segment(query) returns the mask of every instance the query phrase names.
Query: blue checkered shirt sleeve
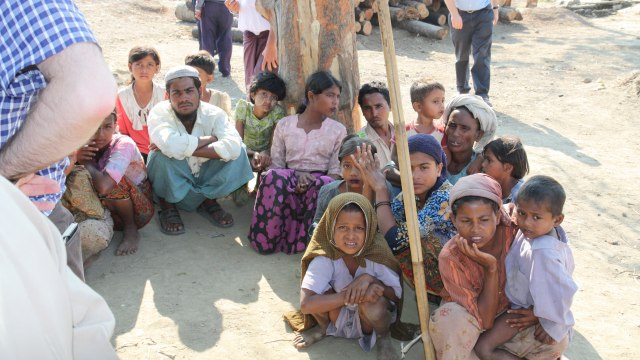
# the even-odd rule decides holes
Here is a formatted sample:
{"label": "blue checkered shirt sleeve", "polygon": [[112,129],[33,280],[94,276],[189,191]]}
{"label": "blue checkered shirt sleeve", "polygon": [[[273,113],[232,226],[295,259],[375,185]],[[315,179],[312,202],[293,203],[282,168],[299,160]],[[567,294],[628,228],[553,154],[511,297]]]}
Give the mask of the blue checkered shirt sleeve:
{"label": "blue checkered shirt sleeve", "polygon": [[[25,120],[39,93],[47,85],[46,80],[37,68],[38,64],[73,44],[83,42],[97,42],[86,21],[73,2],[69,0],[46,0],[42,1],[28,0],[2,0],[0,4],[0,58],[2,62],[0,68],[0,150],[19,129]],[[61,192],[57,194],[37,197],[31,200],[50,201],[59,202],[65,189],[65,177],[63,171],[70,161],[66,158],[37,173],[55,180],[61,185]],[[46,135],[45,128],[42,135]]]}

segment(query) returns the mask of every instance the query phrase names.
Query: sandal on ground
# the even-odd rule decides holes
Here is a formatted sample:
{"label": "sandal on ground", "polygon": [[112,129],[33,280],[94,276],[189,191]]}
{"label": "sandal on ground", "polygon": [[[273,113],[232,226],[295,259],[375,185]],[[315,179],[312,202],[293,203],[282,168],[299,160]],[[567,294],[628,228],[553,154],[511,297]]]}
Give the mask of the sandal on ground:
{"label": "sandal on ground", "polygon": [[[212,224],[218,227],[224,228],[228,228],[234,225],[234,220],[231,214],[227,212],[217,203],[204,207],[206,206],[204,204],[198,207],[198,212],[203,216]],[[224,222],[229,221],[228,224]]]}
{"label": "sandal on ground", "polygon": [[[160,224],[160,229],[164,234],[171,235],[177,235],[185,233],[184,224],[177,209],[175,208],[167,208],[169,209],[160,210],[158,213],[158,217]],[[182,225],[182,229],[173,231],[168,230],[168,224],[177,224]]]}

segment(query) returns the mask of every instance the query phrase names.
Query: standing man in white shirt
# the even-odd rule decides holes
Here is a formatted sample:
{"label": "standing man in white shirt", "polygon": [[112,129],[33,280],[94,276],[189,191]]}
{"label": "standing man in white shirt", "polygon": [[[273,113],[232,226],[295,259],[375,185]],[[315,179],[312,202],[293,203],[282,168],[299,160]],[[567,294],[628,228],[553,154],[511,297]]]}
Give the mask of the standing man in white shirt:
{"label": "standing man in white shirt", "polygon": [[469,56],[472,50],[474,62],[471,72],[475,94],[483,98],[487,105],[492,106],[489,99],[491,52],[493,28],[499,19],[498,0],[444,0],[450,12],[451,36],[455,51],[456,59],[455,67],[456,71],[456,86],[459,94],[466,94],[470,92],[469,79]]}
{"label": "standing man in white shirt", "polygon": [[226,196],[247,183],[253,176],[250,164],[238,132],[223,111],[217,107],[200,101],[200,82],[197,69],[185,65],[173,68],[165,76],[166,89],[170,99],[157,104],[150,113],[148,124],[152,150],[148,159],[148,172],[155,194],[159,199],[161,210],[159,214],[161,231],[167,234],[175,235],[184,233],[184,225],[177,208],[189,211],[198,210],[213,224],[220,227],[229,227],[233,225],[233,217],[221,208],[216,199]]}

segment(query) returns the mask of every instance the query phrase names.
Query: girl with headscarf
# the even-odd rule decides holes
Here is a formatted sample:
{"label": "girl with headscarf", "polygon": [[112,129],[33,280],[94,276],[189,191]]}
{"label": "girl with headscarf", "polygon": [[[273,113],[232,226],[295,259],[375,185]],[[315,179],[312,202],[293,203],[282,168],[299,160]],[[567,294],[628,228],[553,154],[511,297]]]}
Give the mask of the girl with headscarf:
{"label": "girl with headscarf", "polygon": [[439,256],[439,266],[444,286],[441,294],[444,304],[434,312],[430,318],[429,330],[438,359],[478,359],[473,349],[482,331],[492,328],[495,317],[507,308],[509,303],[504,291],[506,282],[505,259],[517,230],[502,207],[502,192],[499,184],[486,174],[474,174],[461,179],[450,191],[451,217],[458,232],[444,247]]}
{"label": "girl with headscarf", "polygon": [[[438,268],[438,256],[442,247],[455,233],[455,229],[447,214],[446,210],[449,205],[449,193],[451,185],[447,180],[446,157],[442,148],[437,140],[429,134],[417,134],[408,139],[411,167],[418,212],[418,218],[427,291],[432,295],[438,295],[443,287]],[[383,234],[388,245],[400,263],[404,278],[410,286],[414,287],[414,277],[409,245],[408,231],[402,194],[391,200],[387,191],[382,191],[386,186],[385,177],[378,169],[371,153],[365,150],[358,155],[357,165],[363,174],[363,178],[376,193],[376,210],[381,234]]]}
{"label": "girl with headscarf", "polygon": [[497,127],[497,118],[495,112],[478,96],[465,94],[456,96],[450,100],[446,106],[442,119],[444,120],[446,145],[445,149],[448,161],[446,168],[449,174],[448,179],[454,185],[460,178],[480,171],[482,160],[482,152],[484,148],[494,137]]}
{"label": "girl with headscarf", "polygon": [[301,273],[302,277],[300,310],[307,317],[312,316],[319,325],[297,335],[293,344],[300,349],[310,345],[327,335],[358,339],[363,350],[370,351],[378,340],[378,358],[391,358],[393,351],[389,337],[390,327],[396,317],[396,305],[400,300],[402,293],[398,264],[377,230],[377,220],[370,200],[359,194],[348,192],[339,195],[332,199],[315,232],[301,261]]}

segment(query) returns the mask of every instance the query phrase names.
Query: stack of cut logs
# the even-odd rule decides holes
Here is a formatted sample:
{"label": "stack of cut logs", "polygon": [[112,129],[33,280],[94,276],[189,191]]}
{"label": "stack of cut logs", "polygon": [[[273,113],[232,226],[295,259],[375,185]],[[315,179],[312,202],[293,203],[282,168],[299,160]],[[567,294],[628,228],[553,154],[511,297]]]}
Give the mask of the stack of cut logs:
{"label": "stack of cut logs", "polygon": [[[448,12],[445,6],[441,6],[444,0],[388,0],[390,8],[390,12],[392,24],[395,27],[404,29],[412,33],[431,38],[441,40],[448,34],[448,30],[444,25],[446,24]],[[377,0],[358,0],[360,1],[355,10],[356,22],[356,32],[360,34],[367,35],[371,33],[372,25],[378,25],[377,16],[378,8],[378,4]]]}
{"label": "stack of cut logs", "polygon": [[[447,22],[449,12],[443,0],[388,0],[390,8],[391,21],[393,26],[424,37],[441,40],[447,36],[448,32]],[[369,35],[372,31],[374,25],[378,25],[377,17],[378,7],[378,0],[360,0],[355,9],[355,29],[358,34]],[[521,13],[515,8],[510,7],[511,0],[499,0],[500,6],[499,14],[501,22],[509,22],[522,19]],[[187,3],[191,3],[191,0],[187,0],[176,7],[175,15],[180,21],[195,22],[194,13],[187,8]],[[232,29],[232,37],[234,42],[242,43],[243,34],[237,27],[237,18],[234,18],[234,23]],[[198,28],[194,27],[192,33],[193,37],[199,38]],[[533,3],[535,7],[536,0],[527,0],[527,8]]]}

